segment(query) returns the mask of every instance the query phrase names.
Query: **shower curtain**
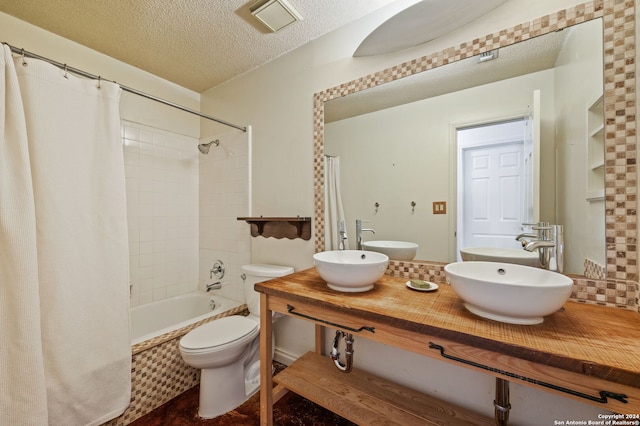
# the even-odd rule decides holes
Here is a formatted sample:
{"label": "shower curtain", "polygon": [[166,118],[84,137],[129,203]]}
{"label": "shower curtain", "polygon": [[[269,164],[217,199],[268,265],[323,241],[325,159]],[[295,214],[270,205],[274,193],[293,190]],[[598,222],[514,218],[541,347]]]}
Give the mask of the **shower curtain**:
{"label": "shower curtain", "polygon": [[128,272],[128,246],[123,155],[120,139],[119,86],[113,83],[80,79],[42,61],[12,56],[9,47],[3,45],[0,79],[0,269],[0,425],[79,425],[100,424],[122,413],[130,401],[130,360]]}
{"label": "shower curtain", "polygon": [[345,218],[340,189],[340,161],[339,157],[333,157],[325,156],[325,250],[349,249],[348,240],[344,240],[343,247],[340,246],[339,230],[339,222],[345,223]]}

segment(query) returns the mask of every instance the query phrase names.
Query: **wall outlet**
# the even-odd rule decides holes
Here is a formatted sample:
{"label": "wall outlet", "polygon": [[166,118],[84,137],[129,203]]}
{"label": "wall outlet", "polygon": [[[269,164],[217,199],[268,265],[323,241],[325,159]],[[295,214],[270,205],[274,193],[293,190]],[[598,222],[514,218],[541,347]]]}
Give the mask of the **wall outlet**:
{"label": "wall outlet", "polygon": [[433,204],[433,214],[446,214],[446,201],[434,201]]}

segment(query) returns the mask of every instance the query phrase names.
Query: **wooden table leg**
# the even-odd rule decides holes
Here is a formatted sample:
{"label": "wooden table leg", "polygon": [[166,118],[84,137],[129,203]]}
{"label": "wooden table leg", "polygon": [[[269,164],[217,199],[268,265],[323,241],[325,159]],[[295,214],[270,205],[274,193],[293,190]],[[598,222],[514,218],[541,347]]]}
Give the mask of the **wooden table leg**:
{"label": "wooden table leg", "polygon": [[272,312],[267,307],[268,296],[264,294],[260,294],[260,368],[260,424],[264,426],[273,426],[273,392],[272,369],[273,362],[272,355],[272,332],[273,328],[272,319]]}
{"label": "wooden table leg", "polygon": [[323,334],[324,327],[320,325],[316,324],[315,327],[315,352],[319,354],[323,354],[323,338],[324,332]]}

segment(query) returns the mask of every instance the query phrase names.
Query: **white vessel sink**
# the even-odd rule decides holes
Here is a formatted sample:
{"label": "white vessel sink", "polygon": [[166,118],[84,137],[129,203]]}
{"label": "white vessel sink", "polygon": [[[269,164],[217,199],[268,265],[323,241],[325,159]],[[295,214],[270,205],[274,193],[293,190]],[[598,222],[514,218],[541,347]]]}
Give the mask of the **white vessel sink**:
{"label": "white vessel sink", "polygon": [[559,310],[571,295],[573,281],[568,277],[552,271],[526,266],[505,263],[475,261],[450,263],[444,267],[449,282],[456,293],[464,302],[465,307],[471,312],[482,317],[498,321],[516,324],[538,324],[543,322],[543,317]]}
{"label": "white vessel sink", "polygon": [[372,289],[375,282],[383,276],[388,264],[389,257],[384,254],[370,251],[356,250],[336,250],[317,253],[313,255],[314,263],[315,267],[319,274],[327,283],[330,288],[338,291],[349,292],[362,292]]}
{"label": "white vessel sink", "polygon": [[537,267],[538,263],[538,251],[530,252],[523,249],[500,248],[482,247],[461,248],[460,251],[461,257],[463,261],[477,261],[500,262],[524,265],[526,266]]}
{"label": "white vessel sink", "polygon": [[392,260],[408,261],[413,260],[417,253],[418,245],[414,243],[401,241],[385,241],[381,240],[379,241],[372,241],[362,242],[362,248],[365,250],[373,251],[385,254]]}

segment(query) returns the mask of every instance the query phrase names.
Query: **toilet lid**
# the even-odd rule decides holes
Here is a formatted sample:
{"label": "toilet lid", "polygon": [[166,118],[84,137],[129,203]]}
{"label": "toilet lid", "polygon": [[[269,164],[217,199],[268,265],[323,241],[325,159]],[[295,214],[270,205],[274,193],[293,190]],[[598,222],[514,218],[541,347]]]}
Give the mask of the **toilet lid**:
{"label": "toilet lid", "polygon": [[249,319],[243,316],[233,315],[214,320],[198,327],[186,334],[180,341],[180,346],[186,349],[201,349],[224,345],[242,338],[260,326],[256,321]]}

